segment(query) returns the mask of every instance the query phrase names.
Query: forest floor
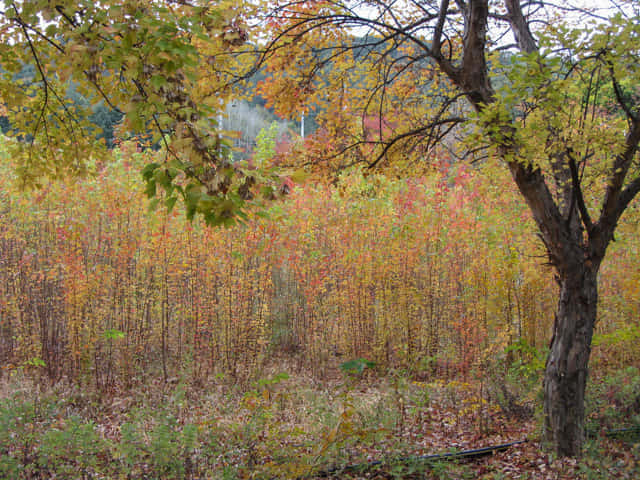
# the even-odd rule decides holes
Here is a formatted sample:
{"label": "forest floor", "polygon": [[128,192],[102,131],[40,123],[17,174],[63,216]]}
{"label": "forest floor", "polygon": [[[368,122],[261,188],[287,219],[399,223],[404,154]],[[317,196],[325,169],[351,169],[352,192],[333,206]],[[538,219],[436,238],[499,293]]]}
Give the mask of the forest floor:
{"label": "forest floor", "polygon": [[[59,478],[106,479],[270,479],[323,478],[554,479],[640,479],[640,444],[636,438],[611,438],[597,432],[587,442],[583,459],[558,459],[541,447],[537,391],[511,393],[508,379],[500,384],[484,379],[417,381],[398,374],[377,375],[372,371],[349,376],[337,371],[322,382],[300,372],[285,374],[286,365],[281,369],[274,368],[258,380],[232,384],[221,377],[198,386],[184,378],[147,382],[136,387],[103,391],[61,383],[45,388],[20,373],[2,381],[0,393],[0,478],[31,479]],[[521,441],[525,442],[480,458],[424,460],[420,456],[458,452]]]}

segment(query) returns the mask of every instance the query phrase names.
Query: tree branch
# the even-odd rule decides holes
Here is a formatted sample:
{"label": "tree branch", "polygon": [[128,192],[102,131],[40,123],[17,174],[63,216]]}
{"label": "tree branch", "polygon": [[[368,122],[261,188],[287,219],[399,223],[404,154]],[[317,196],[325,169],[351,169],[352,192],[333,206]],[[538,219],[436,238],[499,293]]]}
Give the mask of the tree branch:
{"label": "tree branch", "polygon": [[521,51],[528,53],[531,53],[537,50],[537,44],[530,30],[529,25],[523,14],[520,0],[505,0],[505,5],[508,12],[507,18],[511,26],[517,44]]}
{"label": "tree branch", "polygon": [[[449,118],[439,119],[430,123],[429,125],[416,128],[398,135],[394,136],[391,140],[384,142],[383,150],[376,158],[373,162],[369,163],[368,168],[373,168],[383,160],[390,149],[397,143],[404,139],[414,137],[426,131],[431,131],[435,128],[447,124],[459,124],[466,120],[462,117],[451,117]],[[382,142],[375,142],[381,145]]]}
{"label": "tree branch", "polygon": [[629,106],[625,102],[623,97],[623,93],[620,85],[615,76],[614,68],[611,62],[607,61],[607,65],[611,76],[611,80],[617,101],[620,106],[623,110],[630,121],[636,122],[640,121],[640,119],[637,114],[634,114]]}
{"label": "tree branch", "polygon": [[589,235],[590,235],[593,229],[593,225],[587,207],[586,207],[582,191],[577,165],[575,159],[570,151],[567,151],[568,164],[570,170],[573,189],[572,188],[573,197],[577,203],[580,215]]}
{"label": "tree branch", "polygon": [[638,153],[638,147],[640,143],[640,121],[633,121],[625,139],[625,148],[623,152],[615,157],[610,176],[607,185],[599,219],[597,223],[598,230],[602,232],[604,236],[598,248],[602,249],[606,248],[606,244],[601,244],[613,235],[613,231],[620,217],[630,202],[636,196],[638,187],[638,179],[636,179],[623,190],[624,181],[632,164],[634,159]]}

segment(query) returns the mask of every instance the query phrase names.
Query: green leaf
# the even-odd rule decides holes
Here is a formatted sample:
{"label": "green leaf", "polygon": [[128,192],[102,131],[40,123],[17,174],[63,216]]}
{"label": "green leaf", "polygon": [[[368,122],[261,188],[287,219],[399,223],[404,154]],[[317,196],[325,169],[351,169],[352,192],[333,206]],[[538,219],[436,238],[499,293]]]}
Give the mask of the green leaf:
{"label": "green leaf", "polygon": [[347,374],[354,374],[361,375],[366,368],[372,369],[376,367],[376,363],[363,358],[358,358],[343,363],[340,365],[340,369]]}
{"label": "green leaf", "polygon": [[168,198],[165,200],[165,205],[169,213],[172,211],[176,203],[177,199],[177,197],[173,196]]}
{"label": "green leaf", "polygon": [[156,210],[160,200],[159,198],[154,198],[149,202],[148,207],[148,211],[151,212],[155,211]]}
{"label": "green leaf", "polygon": [[154,88],[158,89],[167,84],[167,80],[164,76],[160,75],[155,75],[151,77],[150,82]]}
{"label": "green leaf", "polygon": [[147,183],[146,189],[145,190],[145,194],[150,198],[155,197],[156,193],[156,181],[154,180],[149,180]]}
{"label": "green leaf", "polygon": [[46,367],[46,363],[41,358],[37,357],[34,357],[24,362],[24,365],[38,367]]}
{"label": "green leaf", "polygon": [[146,180],[150,180],[153,176],[155,171],[160,167],[159,163],[154,162],[147,165],[143,168],[141,172],[144,179]]}
{"label": "green leaf", "polygon": [[122,339],[126,336],[125,332],[115,329],[108,329],[104,331],[102,335],[104,339],[111,340],[115,340]]}

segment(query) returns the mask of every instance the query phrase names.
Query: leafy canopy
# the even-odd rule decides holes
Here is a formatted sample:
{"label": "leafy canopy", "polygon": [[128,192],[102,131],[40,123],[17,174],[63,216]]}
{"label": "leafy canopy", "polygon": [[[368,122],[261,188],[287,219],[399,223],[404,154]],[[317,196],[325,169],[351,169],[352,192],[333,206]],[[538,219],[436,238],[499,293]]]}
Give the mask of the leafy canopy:
{"label": "leafy canopy", "polygon": [[[230,95],[233,80],[228,73],[242,66],[243,56],[239,51],[248,40],[245,19],[251,12],[251,6],[225,0],[210,2],[189,2],[174,0],[112,0],[104,2],[76,0],[5,1],[0,20],[0,97],[11,127],[13,155],[21,158],[20,177],[27,186],[39,186],[44,179],[91,173],[93,165],[104,160],[108,154],[96,126],[88,121],[92,107],[102,102],[112,110],[124,115],[120,134],[158,149],[156,160],[145,167],[143,173],[149,196],[156,195],[158,187],[164,191],[164,201],[170,210],[179,198],[184,200],[189,217],[201,212],[208,223],[227,223],[237,214],[241,215],[248,202],[277,192],[273,178],[231,161],[230,142],[218,128],[217,119]],[[73,102],[68,93],[72,90],[83,96],[87,102]],[[262,190],[257,192],[255,180],[260,180]]]}

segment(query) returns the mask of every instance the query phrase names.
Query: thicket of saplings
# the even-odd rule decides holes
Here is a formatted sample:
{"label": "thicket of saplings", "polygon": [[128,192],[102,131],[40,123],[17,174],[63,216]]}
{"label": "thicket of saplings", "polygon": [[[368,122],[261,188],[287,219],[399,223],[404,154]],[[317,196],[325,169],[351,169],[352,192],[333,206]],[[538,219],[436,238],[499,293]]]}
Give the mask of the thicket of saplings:
{"label": "thicket of saplings", "polygon": [[[267,206],[265,213],[231,228],[210,228],[186,221],[180,209],[148,211],[138,176],[143,155],[125,144],[114,161],[83,181],[53,183],[39,192],[21,192],[13,184],[9,160],[4,159],[0,179],[0,357],[3,389],[0,404],[0,476],[8,478],[144,478],[293,478],[316,473],[327,466],[366,462],[372,458],[409,455],[520,439],[525,433],[537,439],[540,383],[558,291],[526,208],[500,169],[477,170],[445,163],[422,177],[399,179],[351,172],[332,185],[311,183],[297,186],[286,200]],[[640,424],[640,285],[638,208],[627,213],[602,269],[599,320],[592,354],[587,426],[594,431]],[[427,470],[444,478],[476,478],[479,473],[467,464],[431,466]],[[611,475],[617,460],[607,454],[574,467]],[[426,471],[424,465],[401,463],[397,476]],[[503,478],[500,464],[488,469],[486,478]]]}

